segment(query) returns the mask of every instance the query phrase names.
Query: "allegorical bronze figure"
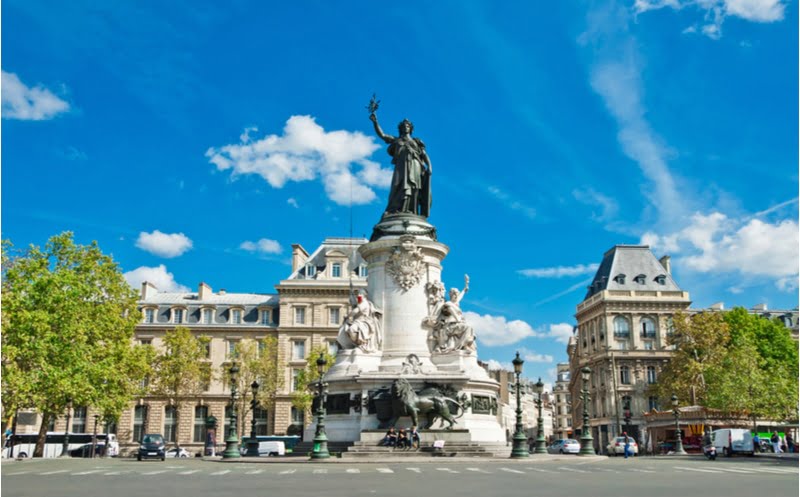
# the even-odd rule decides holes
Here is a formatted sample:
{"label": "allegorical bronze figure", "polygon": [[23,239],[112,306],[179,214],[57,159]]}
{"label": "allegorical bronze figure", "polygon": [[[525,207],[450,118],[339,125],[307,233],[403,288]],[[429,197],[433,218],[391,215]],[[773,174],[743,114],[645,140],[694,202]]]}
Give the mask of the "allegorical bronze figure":
{"label": "allegorical bronze figure", "polygon": [[431,162],[426,152],[424,143],[420,140],[411,136],[414,128],[412,123],[405,118],[398,126],[399,136],[397,137],[385,134],[379,125],[376,114],[378,103],[374,95],[368,107],[370,114],[369,118],[373,123],[376,134],[385,142],[389,144],[388,151],[394,165],[394,171],[386,210],[384,214],[405,213],[410,213],[427,218],[430,214],[431,199],[430,178],[432,171]]}

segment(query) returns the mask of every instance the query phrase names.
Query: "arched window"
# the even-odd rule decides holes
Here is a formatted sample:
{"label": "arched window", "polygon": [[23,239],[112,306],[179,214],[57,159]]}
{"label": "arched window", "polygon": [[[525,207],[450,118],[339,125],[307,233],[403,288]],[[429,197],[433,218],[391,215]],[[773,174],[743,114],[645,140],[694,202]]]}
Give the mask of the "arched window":
{"label": "arched window", "polygon": [[616,316],[613,321],[614,329],[614,334],[615,338],[629,338],[630,334],[630,326],[629,322],[625,317],[621,316]]}
{"label": "arched window", "polygon": [[624,385],[629,385],[630,383],[630,368],[624,365],[620,367],[620,383]]}
{"label": "arched window", "polygon": [[641,337],[648,339],[654,339],[656,334],[656,326],[655,321],[651,318],[647,317],[643,317],[640,321],[640,325]]}

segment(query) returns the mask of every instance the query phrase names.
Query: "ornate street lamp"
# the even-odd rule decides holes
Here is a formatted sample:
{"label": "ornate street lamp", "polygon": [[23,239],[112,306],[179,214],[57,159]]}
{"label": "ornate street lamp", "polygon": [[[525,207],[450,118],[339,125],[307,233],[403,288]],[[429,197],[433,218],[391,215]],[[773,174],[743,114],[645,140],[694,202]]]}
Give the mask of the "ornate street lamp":
{"label": "ornate street lamp", "polygon": [[258,406],[257,395],[260,384],[254,380],[251,386],[253,397],[251,404],[252,410],[251,431],[250,438],[247,445],[247,455],[253,457],[258,457],[259,455],[258,448],[259,450],[259,443],[256,437],[256,409]]}
{"label": "ornate street lamp", "polygon": [[537,429],[538,433],[535,445],[534,453],[539,454],[547,454],[546,446],[546,442],[544,434],[544,427],[542,411],[542,397],[544,386],[540,376],[535,386],[535,390],[537,394],[537,399],[536,403],[538,408]]}
{"label": "ornate street lamp", "polygon": [[63,440],[61,457],[69,457],[69,433],[71,416],[72,404],[72,397],[67,397],[66,420],[64,442]]}
{"label": "ornate street lamp", "polygon": [[226,440],[226,448],[222,455],[223,459],[235,458],[239,458],[240,454],[238,447],[237,420],[235,401],[237,390],[237,376],[239,372],[239,369],[236,363],[233,363],[229,371],[231,386],[231,399],[230,403],[231,409],[229,434]]}
{"label": "ornate street lamp", "polygon": [[588,366],[580,369],[583,382],[582,398],[583,406],[583,416],[582,435],[580,440],[581,444],[579,455],[583,456],[592,455],[596,455],[593,446],[593,438],[591,434],[591,428],[589,423],[588,406],[589,385],[588,384],[591,370]]}
{"label": "ornate street lamp", "polygon": [[529,452],[527,446],[527,440],[523,430],[522,417],[522,411],[520,395],[521,391],[520,376],[524,364],[524,360],[520,358],[519,352],[516,352],[516,357],[512,361],[516,378],[516,423],[515,432],[513,438],[513,442],[511,458],[525,458],[529,456]]}
{"label": "ornate street lamp", "polygon": [[311,459],[326,459],[330,457],[327,446],[328,439],[326,435],[324,423],[325,415],[324,400],[325,388],[327,384],[323,382],[323,377],[327,363],[323,352],[320,352],[320,357],[316,360],[317,370],[319,374],[317,399],[318,403],[317,416],[317,425],[314,439],[313,440],[313,450],[311,454]]}
{"label": "ornate street lamp", "polygon": [[92,443],[92,451],[91,458],[95,458],[95,455],[97,443],[97,432],[98,420],[100,416],[96,414],[92,417],[94,417],[94,423]]}
{"label": "ornate street lamp", "polygon": [[674,455],[687,455],[683,447],[680,428],[679,421],[680,416],[680,412],[678,408],[678,398],[674,393],[671,398],[673,409],[673,414],[675,419],[676,439],[676,443],[675,448]]}

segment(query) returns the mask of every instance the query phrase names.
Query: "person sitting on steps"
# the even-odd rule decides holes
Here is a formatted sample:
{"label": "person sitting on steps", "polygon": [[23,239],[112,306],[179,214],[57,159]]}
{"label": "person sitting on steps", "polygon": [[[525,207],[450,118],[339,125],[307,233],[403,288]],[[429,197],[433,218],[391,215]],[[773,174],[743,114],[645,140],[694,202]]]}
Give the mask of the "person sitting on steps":
{"label": "person sitting on steps", "polygon": [[381,442],[381,445],[391,447],[395,447],[397,443],[398,437],[394,427],[390,427],[385,436]]}
{"label": "person sitting on steps", "polygon": [[397,447],[402,449],[406,449],[411,447],[411,443],[409,438],[406,432],[402,427],[399,431],[397,441]]}

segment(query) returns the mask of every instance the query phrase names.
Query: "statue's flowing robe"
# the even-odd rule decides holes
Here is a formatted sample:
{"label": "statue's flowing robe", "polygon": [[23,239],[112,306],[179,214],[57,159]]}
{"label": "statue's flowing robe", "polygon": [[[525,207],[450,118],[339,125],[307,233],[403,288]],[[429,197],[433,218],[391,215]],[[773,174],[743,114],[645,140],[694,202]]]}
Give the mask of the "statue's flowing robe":
{"label": "statue's flowing robe", "polygon": [[[392,141],[388,148],[388,153],[393,157],[392,162],[395,166],[391,184],[391,188],[386,210],[387,213],[400,212],[409,212],[426,217],[430,214],[431,197],[430,190],[430,177],[423,169],[425,150],[425,146],[421,140],[408,136],[395,138],[391,137]],[[406,206],[406,198],[410,199],[410,204]]]}

